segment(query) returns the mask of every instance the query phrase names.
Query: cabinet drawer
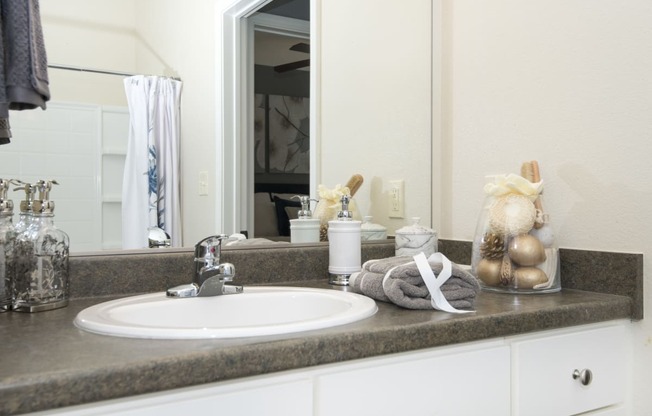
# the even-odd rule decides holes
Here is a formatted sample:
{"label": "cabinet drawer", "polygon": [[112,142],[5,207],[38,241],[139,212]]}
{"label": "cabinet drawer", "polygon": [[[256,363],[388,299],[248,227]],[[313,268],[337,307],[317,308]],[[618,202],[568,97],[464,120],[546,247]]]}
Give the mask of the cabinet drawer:
{"label": "cabinet drawer", "polygon": [[480,350],[425,357],[411,358],[405,361],[388,363],[376,362],[372,366],[318,376],[316,386],[316,416],[399,415],[470,415],[503,416],[509,414],[509,346],[501,346]]}
{"label": "cabinet drawer", "polygon": [[[512,346],[513,371],[512,386],[514,411],[514,415],[571,415],[622,402],[625,397],[626,371],[629,359],[626,344],[626,332],[624,326],[615,326],[572,333],[514,342]],[[573,376],[575,371],[589,370],[592,377],[583,384],[580,379]]]}

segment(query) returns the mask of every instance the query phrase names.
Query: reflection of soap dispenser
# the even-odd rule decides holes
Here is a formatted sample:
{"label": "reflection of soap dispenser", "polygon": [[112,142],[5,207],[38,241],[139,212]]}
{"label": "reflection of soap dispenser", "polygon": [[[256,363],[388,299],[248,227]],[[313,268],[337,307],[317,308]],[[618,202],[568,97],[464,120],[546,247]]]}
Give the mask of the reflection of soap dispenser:
{"label": "reflection of soap dispenser", "polygon": [[68,266],[69,250],[69,238],[67,234],[56,227],[53,222],[54,213],[54,202],[50,200],[49,194],[56,181],[40,181],[35,185],[39,193],[39,198],[33,201],[33,219],[27,228],[16,237],[14,256],[16,270],[13,288],[13,310],[25,312],[35,312],[49,310],[66,306],[69,298],[69,270]]}
{"label": "reflection of soap dispenser", "polygon": [[310,200],[309,196],[304,195],[292,197],[300,199],[301,209],[298,213],[298,218],[290,220],[290,225],[291,243],[317,243],[320,239],[320,219],[312,219],[312,213],[310,209]]}
{"label": "reflection of soap dispenser", "polygon": [[9,310],[12,302],[11,282],[13,281],[13,249],[15,241],[16,232],[13,223],[13,202],[7,199],[7,193],[11,180],[0,179],[0,313]]}
{"label": "reflection of soap dispenser", "polygon": [[353,220],[353,216],[352,212],[348,210],[350,196],[344,195],[341,199],[342,209],[338,212],[337,219],[328,222],[329,258],[329,272],[331,275],[329,283],[335,285],[348,286],[350,275],[361,270],[361,221]]}

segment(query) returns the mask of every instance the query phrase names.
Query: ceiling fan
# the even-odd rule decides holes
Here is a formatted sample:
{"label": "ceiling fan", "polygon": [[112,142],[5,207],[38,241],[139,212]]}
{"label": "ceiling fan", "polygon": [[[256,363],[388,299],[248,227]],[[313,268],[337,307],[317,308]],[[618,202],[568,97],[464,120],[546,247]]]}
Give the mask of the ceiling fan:
{"label": "ceiling fan", "polygon": [[[275,66],[274,67],[274,71],[278,73],[282,73],[310,66],[310,59],[305,59]],[[310,53],[310,45],[302,42],[292,45],[289,50],[306,53]]]}

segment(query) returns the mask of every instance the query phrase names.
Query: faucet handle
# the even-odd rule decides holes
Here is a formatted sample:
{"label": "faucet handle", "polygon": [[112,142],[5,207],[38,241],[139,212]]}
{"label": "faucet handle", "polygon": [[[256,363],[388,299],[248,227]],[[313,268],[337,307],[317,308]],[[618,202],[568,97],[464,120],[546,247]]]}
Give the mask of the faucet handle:
{"label": "faucet handle", "polygon": [[195,261],[200,262],[204,262],[207,260],[215,260],[218,262],[220,261],[221,253],[221,247],[222,241],[229,238],[229,236],[225,234],[219,234],[204,238],[195,245]]}

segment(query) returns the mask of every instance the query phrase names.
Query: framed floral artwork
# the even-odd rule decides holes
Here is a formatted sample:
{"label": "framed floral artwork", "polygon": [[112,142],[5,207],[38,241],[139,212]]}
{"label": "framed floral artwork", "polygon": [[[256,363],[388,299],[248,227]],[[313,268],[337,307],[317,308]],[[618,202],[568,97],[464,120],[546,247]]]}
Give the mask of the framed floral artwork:
{"label": "framed floral artwork", "polygon": [[255,173],[260,174],[309,174],[309,98],[278,95],[255,94],[254,130],[255,150]]}

